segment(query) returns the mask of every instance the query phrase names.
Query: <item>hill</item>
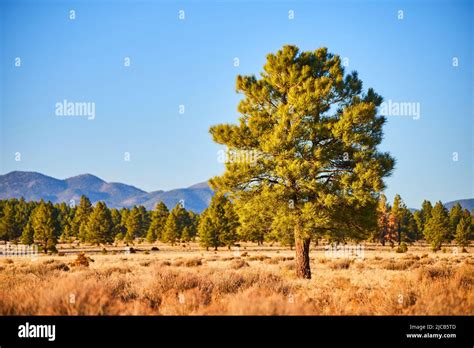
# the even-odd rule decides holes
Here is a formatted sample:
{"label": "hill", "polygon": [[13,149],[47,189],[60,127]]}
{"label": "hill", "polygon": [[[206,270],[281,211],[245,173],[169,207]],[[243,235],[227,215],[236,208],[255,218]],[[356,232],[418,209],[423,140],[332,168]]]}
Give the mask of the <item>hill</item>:
{"label": "hill", "polygon": [[203,211],[208,205],[212,196],[213,192],[205,182],[188,187],[166,191],[161,190],[148,192],[127,184],[111,182],[107,182],[98,177],[91,174],[84,174],[61,180],[36,172],[14,171],[4,175],[0,175],[0,199],[21,198],[38,201],[42,199],[56,203],[62,202],[79,201],[81,195],[87,196],[92,202],[103,201],[111,208],[131,207],[138,204],[143,205],[148,209],[153,209],[158,202],[162,201],[171,209],[183,199],[186,208],[198,212]]}

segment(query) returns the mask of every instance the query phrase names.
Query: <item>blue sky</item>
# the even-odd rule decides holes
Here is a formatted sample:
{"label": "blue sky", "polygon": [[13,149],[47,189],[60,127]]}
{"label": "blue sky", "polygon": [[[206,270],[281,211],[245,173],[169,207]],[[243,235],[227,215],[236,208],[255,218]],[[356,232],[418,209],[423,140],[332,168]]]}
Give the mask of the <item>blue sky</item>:
{"label": "blue sky", "polygon": [[[388,101],[420,103],[420,118],[389,116],[381,149],[389,151],[398,161],[393,176],[387,179],[387,194],[390,199],[398,192],[409,207],[418,207],[424,199],[448,201],[473,196],[473,6],[469,1],[271,1],[39,1],[7,0],[0,3],[1,42],[0,95],[0,156],[1,174],[16,170],[30,170],[61,178],[90,172],[108,181],[125,182],[149,191],[189,186],[223,172],[223,165],[216,160],[220,147],[212,142],[208,129],[212,124],[237,121],[236,107],[240,97],[235,92],[236,74],[259,74],[267,53],[274,52],[286,44],[295,44],[305,51],[325,46],[331,51],[349,59],[348,71],[357,70],[365,88],[372,87]],[[65,100],[76,102],[95,102],[96,118],[90,121],[85,117],[57,117],[54,104]],[[131,67],[124,67],[124,57],[130,57]],[[185,11],[185,20],[178,19],[180,9]],[[179,105],[185,105],[185,114],[179,114]],[[15,161],[15,152],[21,152],[21,161]],[[130,152],[130,161],[124,161],[124,152]],[[16,57],[21,58],[21,67],[15,67]],[[234,57],[239,57],[240,66],[234,67]],[[74,10],[77,18],[70,20],[70,10]],[[457,57],[459,64],[453,68],[453,57]],[[290,10],[294,11],[294,19],[287,18]],[[453,152],[458,153],[458,161],[453,160]],[[403,10],[403,19],[399,19],[399,10]]]}

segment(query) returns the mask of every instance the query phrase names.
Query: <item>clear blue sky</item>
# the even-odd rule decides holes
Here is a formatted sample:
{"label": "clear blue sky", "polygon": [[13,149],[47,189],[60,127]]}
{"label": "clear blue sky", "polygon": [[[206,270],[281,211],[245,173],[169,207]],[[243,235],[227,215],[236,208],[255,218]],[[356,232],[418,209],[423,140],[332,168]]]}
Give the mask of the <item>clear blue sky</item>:
{"label": "clear blue sky", "polygon": [[[83,173],[92,173],[106,180],[128,183],[146,190],[168,189],[188,186],[223,172],[223,165],[217,162],[218,146],[212,142],[208,129],[212,124],[237,121],[236,105],[240,97],[235,92],[236,74],[259,74],[267,53],[277,51],[283,44],[294,44],[307,51],[326,45],[330,51],[349,58],[349,70],[357,70],[366,87],[372,87],[387,100],[421,103],[421,116],[419,120],[408,117],[389,116],[382,148],[391,152],[398,162],[393,176],[387,180],[389,199],[399,192],[409,207],[418,207],[424,198],[444,201],[473,197],[473,6],[471,1],[324,1],[320,2],[268,1],[199,1],[188,2],[154,1],[0,1],[1,49],[0,89],[1,103],[1,174],[16,170],[38,171],[61,179]],[[55,115],[55,104],[64,100],[95,102],[97,115],[93,121],[82,117],[59,117]],[[124,57],[131,57],[131,67],[123,67]],[[132,154],[130,163],[123,160],[124,151]],[[76,20],[69,20],[69,10],[76,10]],[[179,20],[177,12],[185,10],[185,20]],[[240,59],[240,67],[233,67],[234,56]],[[21,57],[21,67],[15,67],[15,57]],[[458,58],[459,67],[452,67],[453,56]],[[295,18],[288,20],[288,10],[294,10]],[[185,105],[185,114],[179,114],[179,104]],[[21,152],[21,161],[15,161],[15,152]],[[398,10],[403,10],[403,20],[398,19]],[[453,161],[453,151],[458,153],[458,161]]]}

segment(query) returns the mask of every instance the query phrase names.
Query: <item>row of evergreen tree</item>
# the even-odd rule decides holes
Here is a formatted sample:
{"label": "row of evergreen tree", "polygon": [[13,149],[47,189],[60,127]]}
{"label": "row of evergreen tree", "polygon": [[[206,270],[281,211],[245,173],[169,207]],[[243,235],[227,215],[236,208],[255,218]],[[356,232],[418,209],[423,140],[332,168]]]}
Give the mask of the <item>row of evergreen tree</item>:
{"label": "row of evergreen tree", "polygon": [[[144,206],[136,206],[132,208],[109,209],[104,202],[98,202],[94,207],[86,196],[82,196],[78,206],[70,206],[65,203],[54,204],[42,200],[38,202],[27,202],[23,199],[0,200],[0,240],[26,244],[36,243],[45,251],[56,251],[56,243],[77,241],[99,245],[122,241],[128,244],[141,239],[152,243],[158,240],[172,244],[191,241],[197,237],[201,246],[207,248],[230,247],[239,241],[249,241],[261,244],[265,241],[278,243],[292,247],[295,243],[291,232],[282,221],[272,216],[272,210],[260,211],[257,203],[250,205],[235,205],[225,195],[215,194],[208,208],[200,215],[186,209],[179,203],[170,211],[164,203],[158,203],[153,211],[146,210]],[[465,248],[472,237],[474,215],[456,203],[449,212],[440,201],[433,206],[429,201],[424,201],[421,208],[413,213],[406,206],[397,194],[392,205],[388,203],[385,196],[381,195],[377,211],[377,228],[369,236],[370,240],[393,246],[425,239],[431,246],[433,250],[439,250],[444,242],[456,241],[459,246]]]}
{"label": "row of evergreen tree", "polygon": [[444,242],[450,242],[454,240],[464,249],[468,244],[472,236],[474,217],[467,208],[463,210],[461,205],[458,203],[453,206],[450,211],[439,201],[433,207],[430,201],[425,200],[422,204],[421,209],[412,213],[406,206],[399,195],[395,196],[394,201],[392,205],[388,204],[385,196],[381,195],[377,211],[378,221],[378,228],[376,232],[372,237],[373,240],[378,240],[384,245],[389,242],[392,247],[395,243],[401,244],[404,243],[411,243],[418,240],[425,239],[431,246],[434,251],[439,250]]}
{"label": "row of evergreen tree", "polygon": [[147,211],[144,206],[136,206],[131,209],[109,209],[104,202],[98,202],[94,207],[86,196],[82,196],[78,206],[70,206],[65,203],[54,204],[42,200],[38,202],[27,202],[23,199],[0,200],[0,240],[30,244],[36,243],[45,251],[55,251],[57,242],[68,242],[77,241],[94,244],[109,244],[115,241],[133,242],[137,239],[145,239],[152,243],[158,240],[174,244],[179,241],[190,241],[196,237],[199,219],[199,215],[191,211],[186,210],[181,204],[176,205],[170,212],[162,201],[156,207],[155,211]]}

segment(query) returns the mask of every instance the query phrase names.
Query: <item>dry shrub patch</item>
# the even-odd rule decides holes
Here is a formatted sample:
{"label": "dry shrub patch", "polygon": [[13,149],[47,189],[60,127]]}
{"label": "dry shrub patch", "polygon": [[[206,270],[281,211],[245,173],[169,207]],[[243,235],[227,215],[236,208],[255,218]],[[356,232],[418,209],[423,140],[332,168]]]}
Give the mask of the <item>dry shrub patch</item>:
{"label": "dry shrub patch", "polygon": [[249,261],[263,261],[270,258],[269,256],[263,255],[253,255],[255,256],[250,256],[246,259]]}
{"label": "dry shrub patch", "polygon": [[333,270],[349,269],[350,266],[353,261],[349,259],[343,259],[339,260],[335,260],[331,263],[329,264],[329,268]]}
{"label": "dry shrub patch", "polygon": [[86,254],[82,252],[78,254],[76,258],[71,264],[71,266],[80,266],[89,267],[90,263],[95,261],[93,259],[85,255]]}
{"label": "dry shrub patch", "polygon": [[201,266],[202,264],[202,260],[199,258],[191,258],[193,259],[188,259],[183,262],[184,266],[188,267],[192,267]]}
{"label": "dry shrub patch", "polygon": [[405,260],[397,261],[393,260],[389,260],[385,262],[381,264],[381,265],[383,269],[392,270],[407,270],[411,268],[415,263],[415,261],[413,260]]}
{"label": "dry shrub patch", "polygon": [[421,268],[420,273],[420,278],[423,279],[427,279],[432,280],[438,278],[447,278],[451,276],[453,272],[451,271],[453,270],[444,266],[431,266],[429,267],[425,267]]}
{"label": "dry shrub patch", "polygon": [[230,265],[229,265],[231,269],[239,269],[245,267],[249,267],[249,264],[245,261],[241,259],[237,259],[232,261],[231,261]]}
{"label": "dry shrub patch", "polygon": [[[364,260],[332,259],[321,258],[319,254],[312,258],[313,279],[309,280],[296,279],[294,272],[294,261],[289,251],[280,250],[279,254],[269,249],[263,249],[267,255],[255,255],[253,260],[232,257],[232,251],[221,251],[215,262],[203,262],[201,251],[193,255],[188,252],[164,251],[148,256],[137,254],[123,258],[120,254],[94,255],[94,263],[84,254],[71,257],[40,256],[38,261],[16,259],[11,262],[2,261],[0,276],[0,315],[215,315],[253,314],[258,315],[472,315],[474,311],[474,265],[472,256],[463,254],[416,258],[423,253],[412,248],[409,252],[418,254],[396,255],[392,250],[379,252],[378,260],[369,254]],[[72,295],[75,303],[69,302]],[[278,263],[267,263],[277,259]],[[89,267],[83,264],[85,258]],[[262,252],[261,248],[252,252]]]}

